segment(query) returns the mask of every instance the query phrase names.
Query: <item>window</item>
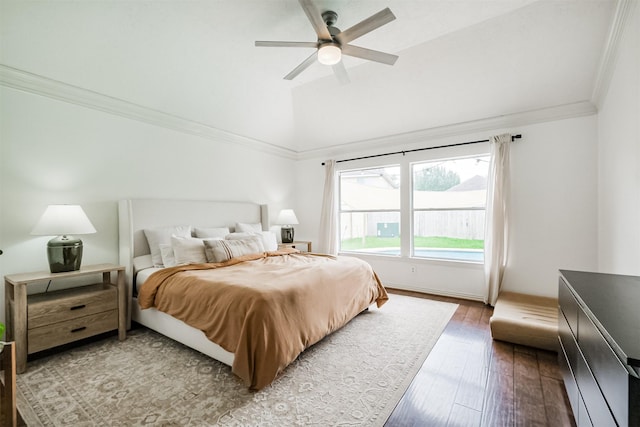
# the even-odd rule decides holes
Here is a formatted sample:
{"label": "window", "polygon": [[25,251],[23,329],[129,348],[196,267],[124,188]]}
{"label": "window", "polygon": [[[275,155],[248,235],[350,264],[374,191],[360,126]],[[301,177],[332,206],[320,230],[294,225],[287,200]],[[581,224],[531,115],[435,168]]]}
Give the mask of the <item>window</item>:
{"label": "window", "polygon": [[[485,153],[475,156],[413,162],[409,159],[402,161],[401,164],[353,170],[339,171],[339,204],[340,252],[354,252],[378,255],[398,256],[405,254],[415,258],[478,262],[484,262],[484,234],[487,179],[490,156]],[[410,181],[408,185],[401,183],[401,176]],[[402,236],[403,229],[408,235]]]}
{"label": "window", "polygon": [[486,193],[489,156],[474,157],[415,163],[411,165],[412,187],[413,248],[412,253],[414,257],[483,262]]}
{"label": "window", "polygon": [[340,251],[345,251],[395,255],[400,255],[400,208],[401,204],[400,183],[400,165],[394,165],[386,167],[345,171],[340,172],[339,177],[340,207]]}

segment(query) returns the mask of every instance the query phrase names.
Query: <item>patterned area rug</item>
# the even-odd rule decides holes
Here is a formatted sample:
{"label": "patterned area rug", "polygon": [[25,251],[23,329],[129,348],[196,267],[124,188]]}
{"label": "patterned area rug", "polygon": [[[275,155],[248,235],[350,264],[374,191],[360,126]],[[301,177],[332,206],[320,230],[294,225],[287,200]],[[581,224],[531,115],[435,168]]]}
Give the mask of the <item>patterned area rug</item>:
{"label": "patterned area rug", "polygon": [[457,305],[391,294],[390,301],[379,309],[373,308],[359,315],[346,326],[305,351],[273,384],[258,392],[250,392],[227,366],[145,328],[133,329],[123,343],[112,337],[30,362],[27,371],[18,377],[18,407],[28,426],[129,426],[133,425],[246,426],[344,425],[382,426],[424,361],[457,307]]}

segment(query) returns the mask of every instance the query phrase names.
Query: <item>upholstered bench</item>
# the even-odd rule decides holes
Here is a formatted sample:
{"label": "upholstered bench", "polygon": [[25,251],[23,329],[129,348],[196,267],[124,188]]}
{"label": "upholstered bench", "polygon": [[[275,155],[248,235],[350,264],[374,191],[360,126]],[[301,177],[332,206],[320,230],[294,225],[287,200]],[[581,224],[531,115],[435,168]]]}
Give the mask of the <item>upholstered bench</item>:
{"label": "upholstered bench", "polygon": [[556,298],[543,297],[503,291],[499,294],[490,323],[491,334],[494,339],[554,351],[558,351],[558,302]]}

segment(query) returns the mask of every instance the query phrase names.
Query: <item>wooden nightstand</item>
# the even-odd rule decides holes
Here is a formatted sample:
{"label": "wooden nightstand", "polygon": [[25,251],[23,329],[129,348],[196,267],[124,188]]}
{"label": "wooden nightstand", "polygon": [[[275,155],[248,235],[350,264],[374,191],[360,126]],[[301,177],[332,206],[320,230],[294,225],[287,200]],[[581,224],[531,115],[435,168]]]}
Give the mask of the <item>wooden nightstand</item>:
{"label": "wooden nightstand", "polygon": [[[126,339],[126,312],[125,267],[112,264],[101,264],[82,267],[77,271],[58,273],[40,272],[9,275],[5,276],[5,310],[7,321],[7,339],[16,341],[16,372],[23,373],[26,369],[27,355],[50,348],[116,329],[120,340]],[[31,295],[27,296],[27,286],[33,283],[95,275],[102,273],[102,282],[73,288]],[[117,281],[115,285],[111,281],[111,272],[117,272]]]}
{"label": "wooden nightstand", "polygon": [[291,243],[281,243],[278,245],[278,249],[292,248],[300,250],[302,252],[312,252],[312,242],[310,241],[295,241]]}

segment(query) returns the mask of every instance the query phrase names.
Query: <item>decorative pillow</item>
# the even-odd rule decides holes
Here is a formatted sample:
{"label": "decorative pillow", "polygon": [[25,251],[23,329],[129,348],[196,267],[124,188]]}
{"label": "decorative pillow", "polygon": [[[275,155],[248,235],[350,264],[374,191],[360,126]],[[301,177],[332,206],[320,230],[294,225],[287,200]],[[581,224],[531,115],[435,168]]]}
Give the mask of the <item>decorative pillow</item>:
{"label": "decorative pillow", "polygon": [[262,227],[261,223],[236,223],[235,230],[235,232],[260,232],[262,231]]}
{"label": "decorative pillow", "polygon": [[223,262],[239,256],[265,252],[265,250],[260,236],[250,236],[242,239],[234,240],[205,240],[204,243],[206,257],[209,262]]}
{"label": "decorative pillow", "polygon": [[191,237],[191,226],[176,226],[170,227],[148,229],[143,229],[145,235],[151,252],[151,256],[154,267],[163,267],[162,258],[159,245],[162,244],[171,244],[171,236],[176,235],[174,236]]}
{"label": "decorative pillow", "polygon": [[205,247],[202,239],[187,237],[171,236],[171,245],[173,249],[176,265],[179,265],[193,263],[207,263],[207,258],[205,252]]}
{"label": "decorative pillow", "polygon": [[266,251],[276,251],[278,247],[277,237],[275,233],[271,231],[261,231],[259,232],[253,231],[248,232],[232,233],[225,236],[225,240],[235,240],[244,239],[248,237],[254,236],[261,237],[265,252]]}
{"label": "decorative pillow", "polygon": [[276,251],[278,248],[277,234],[272,231],[264,231],[262,232],[261,232],[263,240],[263,244],[265,248],[266,251]]}
{"label": "decorative pillow", "polygon": [[159,245],[161,253],[161,256],[164,267],[172,267],[177,265],[176,262],[173,247],[171,244],[161,244]]}
{"label": "decorative pillow", "polygon": [[200,238],[223,238],[231,232],[228,227],[212,228],[203,228],[195,227],[195,237]]}

